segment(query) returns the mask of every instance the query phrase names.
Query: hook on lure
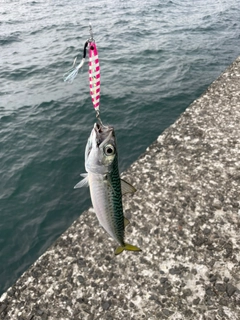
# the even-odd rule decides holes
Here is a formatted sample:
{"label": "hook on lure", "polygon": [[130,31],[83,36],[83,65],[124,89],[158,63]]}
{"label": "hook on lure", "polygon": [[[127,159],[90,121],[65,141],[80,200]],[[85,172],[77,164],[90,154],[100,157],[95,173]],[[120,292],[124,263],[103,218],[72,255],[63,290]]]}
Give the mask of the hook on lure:
{"label": "hook on lure", "polygon": [[101,117],[100,119],[100,114],[99,110],[96,110],[96,117],[101,126],[106,128],[106,127],[102,122]]}
{"label": "hook on lure", "polygon": [[74,60],[72,68],[66,73],[63,75],[64,81],[65,82],[67,82],[72,83],[76,77],[79,71],[83,66],[85,61],[86,55],[86,50],[89,43],[89,40],[87,40],[84,46],[83,53],[83,57],[79,65],[75,67],[76,62],[77,58],[77,56]]}

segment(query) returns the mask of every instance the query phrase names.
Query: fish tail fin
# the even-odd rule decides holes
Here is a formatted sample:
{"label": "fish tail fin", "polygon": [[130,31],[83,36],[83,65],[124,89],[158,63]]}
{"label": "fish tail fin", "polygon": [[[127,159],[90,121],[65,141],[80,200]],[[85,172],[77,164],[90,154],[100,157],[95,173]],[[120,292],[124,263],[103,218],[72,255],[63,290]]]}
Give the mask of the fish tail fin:
{"label": "fish tail fin", "polygon": [[132,244],[125,243],[124,246],[120,246],[116,248],[115,253],[115,255],[117,255],[121,253],[125,250],[130,251],[142,251],[141,249],[136,246],[130,245]]}

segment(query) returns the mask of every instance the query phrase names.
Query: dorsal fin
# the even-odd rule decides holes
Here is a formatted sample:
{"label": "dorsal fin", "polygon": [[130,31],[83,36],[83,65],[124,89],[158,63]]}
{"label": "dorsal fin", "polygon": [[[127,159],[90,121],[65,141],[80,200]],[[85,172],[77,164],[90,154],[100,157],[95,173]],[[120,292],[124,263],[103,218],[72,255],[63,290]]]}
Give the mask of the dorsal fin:
{"label": "dorsal fin", "polygon": [[136,190],[132,185],[125,181],[126,180],[121,179],[121,185],[122,195],[126,194],[127,193],[135,193],[136,191]]}

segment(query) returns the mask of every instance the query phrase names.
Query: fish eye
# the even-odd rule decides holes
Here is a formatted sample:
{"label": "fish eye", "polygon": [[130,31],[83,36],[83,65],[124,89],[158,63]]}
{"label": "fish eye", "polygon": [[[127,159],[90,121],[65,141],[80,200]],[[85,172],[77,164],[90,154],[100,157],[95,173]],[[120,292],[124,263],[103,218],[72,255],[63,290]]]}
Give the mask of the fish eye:
{"label": "fish eye", "polygon": [[113,145],[109,144],[104,147],[104,152],[106,156],[114,155],[115,151],[115,149]]}

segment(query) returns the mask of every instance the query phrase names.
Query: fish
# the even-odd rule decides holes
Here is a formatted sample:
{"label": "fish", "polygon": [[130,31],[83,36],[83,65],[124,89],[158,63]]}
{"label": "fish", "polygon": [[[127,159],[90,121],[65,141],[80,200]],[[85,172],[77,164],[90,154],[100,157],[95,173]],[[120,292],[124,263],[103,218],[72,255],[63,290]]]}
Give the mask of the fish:
{"label": "fish", "polygon": [[97,217],[100,224],[105,230],[119,245],[115,251],[115,255],[121,254],[124,250],[131,251],[142,251],[138,247],[125,242],[124,238],[125,228],[129,223],[129,219],[125,218],[123,213],[122,196],[126,193],[134,193],[136,190],[131,184],[120,178],[118,164],[118,154],[115,133],[113,126],[106,126],[99,122],[95,123],[87,142],[85,150],[85,168],[87,173],[81,175],[84,179],[79,182],[74,188],[80,188],[85,186],[89,186],[92,204]]}

